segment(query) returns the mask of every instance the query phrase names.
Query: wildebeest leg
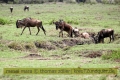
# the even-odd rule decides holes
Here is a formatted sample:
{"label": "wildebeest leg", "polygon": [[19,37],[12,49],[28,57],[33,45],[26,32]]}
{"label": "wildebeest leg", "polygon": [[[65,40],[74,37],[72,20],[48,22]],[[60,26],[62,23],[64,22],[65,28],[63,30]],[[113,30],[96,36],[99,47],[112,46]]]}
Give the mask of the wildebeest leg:
{"label": "wildebeest leg", "polygon": [[73,33],[71,29],[70,35],[73,39]]}
{"label": "wildebeest leg", "polygon": [[28,28],[29,28],[30,35],[31,35],[31,31],[29,26]]}
{"label": "wildebeest leg", "polygon": [[41,26],[41,28],[43,31],[46,36],[46,32],[43,26]]}
{"label": "wildebeest leg", "polygon": [[60,36],[61,30],[59,33],[59,38]]}
{"label": "wildebeest leg", "polygon": [[114,42],[114,35],[112,35],[112,39]]}
{"label": "wildebeest leg", "polygon": [[63,38],[63,29],[61,30],[62,36]]}
{"label": "wildebeest leg", "polygon": [[38,31],[36,35],[38,35],[39,31],[40,31],[39,27],[37,27]]}
{"label": "wildebeest leg", "polygon": [[104,39],[105,38],[101,39],[102,43],[104,43]]}
{"label": "wildebeest leg", "polygon": [[25,30],[26,27],[24,27],[24,29],[22,31],[21,35],[22,35],[24,30]]}
{"label": "wildebeest leg", "polygon": [[63,30],[62,32],[62,38],[63,36]]}
{"label": "wildebeest leg", "polygon": [[68,33],[69,37],[73,37],[72,34],[72,32],[70,30]]}
{"label": "wildebeest leg", "polygon": [[109,35],[110,40],[109,44],[111,41],[111,35],[110,37]]}
{"label": "wildebeest leg", "polygon": [[62,29],[59,33],[59,38],[61,34],[62,32],[62,38],[63,36],[63,32]]}

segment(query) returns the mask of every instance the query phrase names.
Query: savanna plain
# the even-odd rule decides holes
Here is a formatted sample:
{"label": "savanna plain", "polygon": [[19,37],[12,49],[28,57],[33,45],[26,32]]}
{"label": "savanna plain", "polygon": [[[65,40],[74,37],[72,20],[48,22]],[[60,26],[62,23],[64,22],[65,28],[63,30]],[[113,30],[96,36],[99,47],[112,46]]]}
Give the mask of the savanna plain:
{"label": "savanna plain", "polygon": [[[4,4],[0,4],[0,80],[120,80],[120,25],[120,5],[110,4],[77,4],[57,3],[46,3],[42,4],[27,4],[30,7],[30,11],[24,11],[23,9],[26,4]],[[109,74],[81,74],[77,75],[73,74],[67,75],[62,74],[58,75],[59,74],[51,75],[53,74],[48,75],[44,75],[40,74],[36,75],[37,74],[31,75],[22,75],[24,74],[16,75],[3,75],[3,68],[79,68],[117,68],[118,70],[117,76]],[[105,29],[110,28],[114,29],[114,34],[115,40],[110,43],[109,42],[109,38],[105,38],[105,43],[101,43],[97,44],[91,42],[91,40],[80,38],[71,38],[67,37],[67,33],[65,32],[64,31],[64,36],[63,38],[58,36],[59,34],[59,30],[56,30],[55,26],[52,22],[61,19],[62,19],[68,23],[73,27],[75,27],[79,28],[80,32],[92,32],[96,33],[102,29]],[[16,20],[25,18],[27,17],[35,18],[41,20],[46,31],[46,36],[41,29],[38,35],[36,35],[37,31],[37,27],[31,27],[31,29],[32,35],[29,34],[29,30],[27,27],[25,30],[22,36],[21,34],[23,28],[16,28]],[[10,13],[9,7],[13,6],[13,13]],[[78,44],[74,41],[79,40]]]}

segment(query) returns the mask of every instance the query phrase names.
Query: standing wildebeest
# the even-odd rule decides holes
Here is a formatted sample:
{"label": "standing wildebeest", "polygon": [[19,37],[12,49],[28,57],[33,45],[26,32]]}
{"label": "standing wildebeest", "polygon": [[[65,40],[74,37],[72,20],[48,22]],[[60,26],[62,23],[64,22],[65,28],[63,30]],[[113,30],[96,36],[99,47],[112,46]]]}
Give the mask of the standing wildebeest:
{"label": "standing wildebeest", "polygon": [[10,7],[10,11],[12,14],[13,10],[13,7]]}
{"label": "standing wildebeest", "polygon": [[114,42],[114,30],[112,29],[102,29],[102,30],[98,32],[97,36],[95,37],[95,41],[96,43],[100,43],[100,42],[104,43],[104,38],[109,37],[110,38],[110,42],[109,43],[111,42],[111,38]]}
{"label": "standing wildebeest", "polygon": [[26,10],[26,8],[28,12],[29,10],[29,6],[25,6],[24,9],[25,12]]}
{"label": "standing wildebeest", "polygon": [[30,36],[31,34],[31,32],[30,27],[34,27],[37,26],[38,31],[36,35],[39,33],[40,29],[41,28],[46,36],[46,32],[44,28],[43,29],[42,21],[36,19],[30,18],[25,18],[21,20],[17,20],[16,23],[16,27],[18,28],[22,27],[21,28],[24,26],[24,28],[21,34],[21,36],[26,27],[28,27],[30,32]]}
{"label": "standing wildebeest", "polygon": [[63,36],[63,31],[66,31],[68,33],[69,37],[73,37],[72,32],[72,27],[68,24],[62,20],[54,22],[53,22],[56,26],[56,30],[60,29],[59,36],[60,37],[61,32],[62,34],[62,38]]}

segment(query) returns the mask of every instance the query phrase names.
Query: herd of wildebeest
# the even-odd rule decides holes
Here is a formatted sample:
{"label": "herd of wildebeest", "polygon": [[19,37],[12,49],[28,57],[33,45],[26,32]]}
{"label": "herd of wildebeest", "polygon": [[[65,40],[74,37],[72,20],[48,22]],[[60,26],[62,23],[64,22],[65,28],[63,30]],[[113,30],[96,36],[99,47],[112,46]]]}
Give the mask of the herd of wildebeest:
{"label": "herd of wildebeest", "polygon": [[[109,37],[110,39],[109,43],[110,43],[112,39],[114,42],[114,30],[112,29],[104,29],[100,30],[97,34],[93,33],[86,32],[80,33],[79,34],[79,29],[77,27],[73,28],[70,24],[67,23],[63,20],[59,20],[57,21],[53,21],[53,25],[54,23],[56,27],[56,30],[60,29],[59,36],[60,37],[62,36],[63,38],[63,31],[66,31],[67,32],[69,37],[73,38],[74,37],[81,37],[86,39],[90,39],[94,40],[94,43],[102,43],[100,42],[104,43],[104,38],[105,38]],[[16,21],[16,27],[18,28],[22,28],[23,26],[23,29],[21,35],[22,35],[26,27],[30,28],[29,29],[29,30],[31,36],[31,32],[30,27],[34,27],[36,26],[38,30],[38,33],[37,31],[36,35],[39,33],[40,29],[41,28],[46,36],[46,31],[43,26],[42,23],[42,21],[29,17],[27,18],[26,18],[19,20]],[[24,11],[28,10],[29,12],[29,8],[30,7],[26,6],[24,7]],[[12,14],[13,8],[14,7],[10,7],[10,10]]]}

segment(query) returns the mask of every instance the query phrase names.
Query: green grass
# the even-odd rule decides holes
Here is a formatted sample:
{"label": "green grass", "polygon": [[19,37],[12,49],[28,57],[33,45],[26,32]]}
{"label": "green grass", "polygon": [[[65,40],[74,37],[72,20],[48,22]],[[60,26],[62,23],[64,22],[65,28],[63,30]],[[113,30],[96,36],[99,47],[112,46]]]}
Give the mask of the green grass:
{"label": "green grass", "polygon": [[[35,47],[34,42],[38,42],[42,43],[52,41],[60,41],[64,39],[70,39],[66,37],[68,33],[64,32],[65,35],[63,39],[58,37],[59,32],[60,31],[55,29],[55,25],[51,23],[57,20],[62,19],[69,23],[72,27],[76,27],[83,30],[79,32],[85,32],[85,31],[98,33],[97,32],[100,30],[104,28],[113,28],[115,32],[115,34],[120,34],[120,16],[119,11],[120,13],[119,5],[97,4],[81,4],[67,4],[63,3],[63,4],[59,3],[53,4],[55,3],[45,4],[47,3],[43,4],[29,4],[27,5],[31,7],[29,12],[24,12],[23,7],[24,9],[24,4],[6,4],[0,5],[0,17],[1,21],[5,22],[4,26],[0,24],[0,80],[37,80],[35,79],[45,80],[94,80],[92,79],[99,80],[108,80],[111,78],[111,80],[119,80],[120,78],[120,71],[118,68],[118,76],[116,77],[110,77],[112,76],[107,74],[103,75],[51,75],[2,75],[3,68],[12,67],[19,68],[75,68],[79,67],[84,68],[112,68],[117,66],[119,67],[120,66],[119,62],[115,62],[114,60],[110,60],[106,57],[108,57],[112,59],[119,59],[120,57],[115,55],[119,55],[119,53],[120,43],[118,38],[113,42],[108,44],[109,40],[109,38],[105,39],[105,43],[103,44],[94,44],[76,45],[72,47],[56,48],[58,49],[52,50],[43,49]],[[44,34],[42,30],[41,29],[39,33],[36,37],[37,29],[37,27],[31,28],[32,35],[29,35],[29,31],[27,27],[22,35],[20,35],[22,31],[23,27],[21,30],[21,28],[17,29],[15,23],[17,19],[22,19],[26,17],[30,17],[42,20],[43,24],[43,26],[46,30],[46,37]],[[102,52],[102,54],[105,54],[101,57],[94,58],[84,57],[84,56],[92,53],[93,52]],[[41,56],[40,59],[36,58],[30,58],[32,57],[24,58],[29,55],[31,54],[37,54]],[[9,7],[10,7],[13,6],[14,8],[13,13],[10,13]],[[114,54],[106,54],[107,51],[116,51],[112,53]],[[103,59],[103,56],[104,56],[105,59]]]}
{"label": "green grass", "polygon": [[107,53],[102,56],[103,59],[107,60],[108,59],[115,60],[120,59],[120,49],[119,49],[115,51],[114,51],[111,53]]}

